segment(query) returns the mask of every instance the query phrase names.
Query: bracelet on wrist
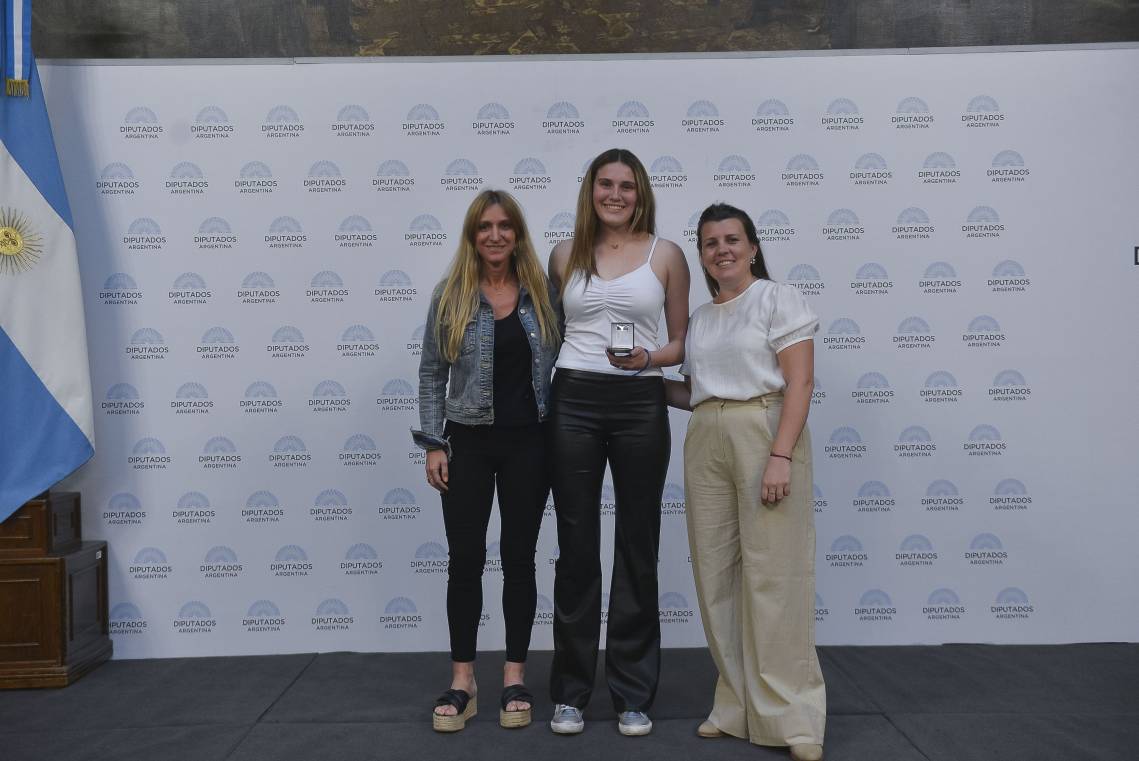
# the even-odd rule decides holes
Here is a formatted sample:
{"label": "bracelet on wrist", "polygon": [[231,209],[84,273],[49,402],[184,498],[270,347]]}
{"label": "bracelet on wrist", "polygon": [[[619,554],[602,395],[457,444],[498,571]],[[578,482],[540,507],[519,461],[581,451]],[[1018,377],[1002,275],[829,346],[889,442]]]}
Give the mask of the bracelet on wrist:
{"label": "bracelet on wrist", "polygon": [[789,456],[775,453],[770,451],[769,456],[787,460],[789,462],[793,462],[792,458]]}
{"label": "bracelet on wrist", "polygon": [[644,366],[635,372],[634,375],[638,375],[644,372],[650,368],[652,359],[650,350],[645,349],[646,360]]}

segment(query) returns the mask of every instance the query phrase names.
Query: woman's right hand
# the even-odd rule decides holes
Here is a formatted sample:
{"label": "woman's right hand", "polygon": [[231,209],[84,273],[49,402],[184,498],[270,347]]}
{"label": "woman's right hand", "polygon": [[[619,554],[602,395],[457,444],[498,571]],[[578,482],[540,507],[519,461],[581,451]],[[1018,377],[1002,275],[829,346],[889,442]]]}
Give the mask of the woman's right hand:
{"label": "woman's right hand", "polygon": [[426,475],[428,484],[441,493],[448,491],[448,461],[446,451],[442,449],[428,451],[426,455]]}

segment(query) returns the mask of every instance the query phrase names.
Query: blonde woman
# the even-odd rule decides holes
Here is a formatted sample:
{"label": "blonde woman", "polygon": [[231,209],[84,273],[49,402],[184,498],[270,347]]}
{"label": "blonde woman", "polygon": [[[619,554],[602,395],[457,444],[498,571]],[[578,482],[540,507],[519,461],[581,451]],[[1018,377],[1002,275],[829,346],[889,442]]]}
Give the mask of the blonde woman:
{"label": "blonde woman", "polygon": [[[574,734],[584,730],[583,711],[591,696],[599,647],[602,584],[600,554],[600,496],[606,463],[611,468],[615,497],[615,543],[606,644],[606,679],[622,735],[647,735],[653,726],[648,714],[657,689],[660,659],[657,565],[662,494],[670,455],[670,435],[661,368],[682,362],[688,312],[689,270],[678,246],[655,235],[655,202],[647,173],[637,157],[625,149],[611,149],[597,156],[590,164],[579,190],[574,238],[554,247],[549,264],[550,279],[559,288],[565,319],[565,340],[558,359],[552,393],[551,456],[560,555],[556,563],[554,637],[551,694],[556,706],[550,729],[559,734]],[[615,335],[633,335],[629,346],[615,347]],[[657,338],[662,312],[667,329],[667,340]]]}
{"label": "blonde woman", "polygon": [[416,443],[426,449],[426,481],[440,493],[449,552],[447,607],[452,666],[452,685],[436,702],[432,724],[437,731],[458,731],[477,711],[474,663],[480,614],[487,527],[497,486],[501,523],[501,549],[506,650],[500,717],[502,727],[522,727],[530,723],[532,696],[524,686],[524,672],[536,606],[535,547],[549,486],[543,421],[548,417],[551,370],[559,345],[558,321],[546,278],[537,260],[519,204],[506,192],[485,189],[473,200],[466,214],[459,247],[446,275],[431,297],[418,375],[421,430],[413,432]]}

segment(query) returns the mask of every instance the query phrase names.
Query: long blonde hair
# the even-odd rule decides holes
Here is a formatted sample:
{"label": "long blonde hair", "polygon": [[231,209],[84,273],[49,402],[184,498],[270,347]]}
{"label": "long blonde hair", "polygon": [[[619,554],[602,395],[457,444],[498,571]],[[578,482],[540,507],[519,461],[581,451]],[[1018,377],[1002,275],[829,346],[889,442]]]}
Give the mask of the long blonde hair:
{"label": "long blonde hair", "polygon": [[630,150],[615,148],[605,151],[596,157],[590,164],[582,179],[577,201],[574,236],[570,254],[563,280],[567,282],[574,273],[580,271],[587,281],[597,272],[594,250],[599,222],[593,200],[594,184],[598,171],[604,166],[611,163],[620,163],[630,168],[633,172],[637,193],[637,201],[630,224],[633,232],[655,234],[655,201],[648,173],[639,159]]}
{"label": "long blonde hair", "polygon": [[479,304],[479,283],[481,271],[481,261],[475,245],[478,226],[485,212],[492,206],[500,205],[512,224],[517,243],[510,259],[511,269],[521,285],[528,291],[537,315],[543,342],[555,346],[560,339],[557,316],[549,295],[547,278],[536,256],[521,208],[508,192],[488,189],[480,192],[471,203],[465,216],[458,248],[445,276],[437,309],[434,329],[437,343],[442,347],[442,354],[447,361],[453,363],[458,359],[466,326],[474,317]]}

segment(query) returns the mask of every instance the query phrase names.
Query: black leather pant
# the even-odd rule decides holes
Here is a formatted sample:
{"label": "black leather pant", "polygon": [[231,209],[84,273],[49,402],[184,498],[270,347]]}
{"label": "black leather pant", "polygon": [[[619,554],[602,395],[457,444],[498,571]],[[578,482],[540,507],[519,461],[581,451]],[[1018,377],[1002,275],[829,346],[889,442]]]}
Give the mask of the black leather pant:
{"label": "black leather pant", "polygon": [[659,678],[660,638],[657,577],[661,500],[670,453],[670,431],[661,377],[629,377],[558,369],[553,384],[550,446],[559,548],[554,589],[554,655],[551,678],[551,700],[584,709],[591,697],[599,647],[602,582],[600,555],[600,499],[606,460],[612,470],[615,500],[615,541],[606,645],[606,676],[615,710],[647,710],[653,702]]}

